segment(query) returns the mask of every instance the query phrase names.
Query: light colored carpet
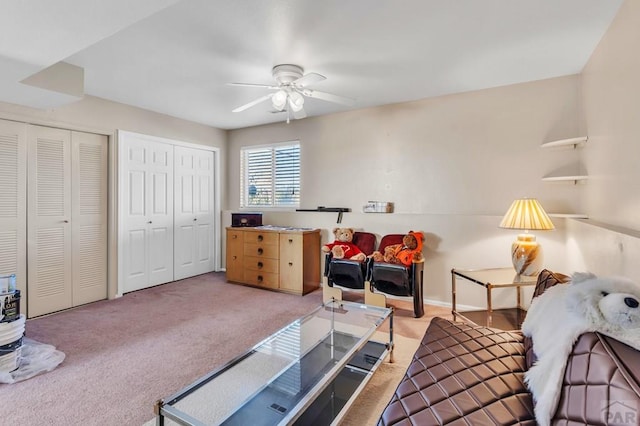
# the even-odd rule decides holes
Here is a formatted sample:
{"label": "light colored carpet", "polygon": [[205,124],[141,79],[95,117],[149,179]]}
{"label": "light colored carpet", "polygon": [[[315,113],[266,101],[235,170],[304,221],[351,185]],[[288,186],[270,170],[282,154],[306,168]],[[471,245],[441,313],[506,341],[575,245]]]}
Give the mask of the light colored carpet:
{"label": "light colored carpet", "polygon": [[[222,273],[212,273],[135,292],[115,300],[97,302],[74,309],[27,321],[26,334],[29,338],[55,346],[66,355],[65,361],[52,371],[16,384],[0,384],[0,416],[2,423],[26,426],[45,425],[140,425],[152,419],[154,401],[171,395],[210,371],[219,367],[276,331],[319,306],[322,298],[320,290],[302,297],[226,283]],[[383,408],[391,396],[368,393],[381,381],[392,393],[396,386],[385,378],[387,369],[394,380],[400,380],[406,367],[399,368],[405,340],[421,338],[432,315],[449,316],[448,309],[426,306],[427,315],[420,319],[414,319],[410,303],[403,300],[388,300],[396,309],[394,326],[397,346],[398,363],[392,366],[382,365],[345,420],[356,417],[356,424],[364,424],[358,410],[362,402],[368,404],[374,398]],[[371,420],[379,414],[371,411]],[[381,331],[389,330],[386,322]]]}

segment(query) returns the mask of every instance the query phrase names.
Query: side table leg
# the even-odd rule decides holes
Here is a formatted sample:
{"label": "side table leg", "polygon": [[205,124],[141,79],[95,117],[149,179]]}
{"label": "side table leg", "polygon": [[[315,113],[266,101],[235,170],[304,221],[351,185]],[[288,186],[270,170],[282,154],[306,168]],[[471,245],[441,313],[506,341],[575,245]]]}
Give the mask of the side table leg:
{"label": "side table leg", "polygon": [[451,282],[452,300],[452,313],[453,321],[456,321],[456,279],[455,275],[452,269],[451,273],[451,277],[452,283]]}
{"label": "side table leg", "polygon": [[389,344],[390,356],[389,361],[390,363],[394,363],[394,355],[393,351],[394,351],[393,330],[393,325],[394,309],[395,308],[391,307],[390,319],[389,332]]}
{"label": "side table leg", "polygon": [[492,285],[488,283],[487,288],[487,326],[490,327],[492,326],[492,295],[491,297]]}

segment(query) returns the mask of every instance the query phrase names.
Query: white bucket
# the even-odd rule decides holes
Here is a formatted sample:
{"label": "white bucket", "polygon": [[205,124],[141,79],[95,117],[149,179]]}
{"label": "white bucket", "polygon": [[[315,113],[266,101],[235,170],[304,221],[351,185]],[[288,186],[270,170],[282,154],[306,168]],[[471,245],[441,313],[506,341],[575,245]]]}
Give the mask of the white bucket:
{"label": "white bucket", "polygon": [[12,372],[19,368],[21,354],[23,335],[24,337],[26,317],[22,314],[17,320],[10,322],[0,323],[0,372]]}
{"label": "white bucket", "polygon": [[21,354],[22,346],[22,336],[16,341],[11,343],[11,344],[0,346],[0,372],[5,373],[9,373],[14,371],[18,369],[20,365]]}
{"label": "white bucket", "polygon": [[25,315],[21,314],[17,320],[10,322],[0,322],[0,346],[8,344],[14,341],[23,336],[25,329],[25,325],[26,319]]}

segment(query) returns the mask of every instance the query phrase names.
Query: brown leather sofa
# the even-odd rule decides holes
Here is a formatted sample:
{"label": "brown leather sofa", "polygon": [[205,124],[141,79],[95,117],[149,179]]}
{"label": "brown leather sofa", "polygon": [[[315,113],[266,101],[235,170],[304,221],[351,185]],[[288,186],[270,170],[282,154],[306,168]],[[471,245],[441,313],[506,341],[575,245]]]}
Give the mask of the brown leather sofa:
{"label": "brown leather sofa", "polygon": [[[530,341],[517,331],[505,331],[463,323],[456,323],[440,318],[433,318],[405,375],[379,420],[378,426],[435,425],[536,425],[532,398],[524,382],[524,372],[535,360]],[[640,352],[615,340],[597,333],[585,333],[578,340],[568,361],[560,401],[552,423],[556,425],[640,425]],[[553,285],[566,281],[568,277],[545,270],[539,275],[534,297]]]}

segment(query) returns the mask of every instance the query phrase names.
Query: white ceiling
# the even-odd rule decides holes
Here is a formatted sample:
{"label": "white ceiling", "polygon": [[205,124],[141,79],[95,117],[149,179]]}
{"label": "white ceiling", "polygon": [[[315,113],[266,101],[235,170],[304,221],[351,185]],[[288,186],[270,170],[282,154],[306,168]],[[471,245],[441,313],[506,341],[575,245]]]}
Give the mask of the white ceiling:
{"label": "white ceiling", "polygon": [[286,114],[273,114],[269,101],[237,114],[230,110],[270,92],[266,89],[228,86],[229,82],[272,84],[271,68],[280,63],[294,63],[328,78],[310,88],[357,99],[353,108],[308,98],[304,104],[308,115],[312,116],[579,73],[614,17],[623,0],[233,0],[0,0],[0,100],[47,109],[76,99],[69,96],[20,84],[21,80],[61,60],[84,68],[85,93],[225,129],[232,129],[285,120]]}

